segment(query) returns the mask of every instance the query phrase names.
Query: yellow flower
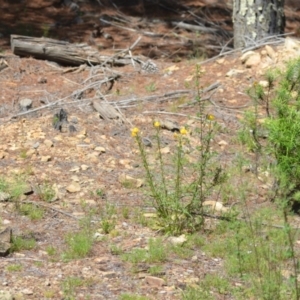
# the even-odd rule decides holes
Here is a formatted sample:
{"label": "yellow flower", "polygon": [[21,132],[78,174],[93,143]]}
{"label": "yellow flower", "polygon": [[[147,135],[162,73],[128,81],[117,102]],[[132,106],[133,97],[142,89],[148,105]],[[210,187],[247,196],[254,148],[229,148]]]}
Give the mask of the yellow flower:
{"label": "yellow flower", "polygon": [[180,134],[185,135],[187,134],[187,131],[183,126],[180,130]]}
{"label": "yellow flower", "polygon": [[131,135],[132,137],[136,137],[139,131],[140,130],[136,127],[131,130]]}
{"label": "yellow flower", "polygon": [[154,127],[159,128],[160,126],[160,122],[159,121],[155,121],[154,123]]}
{"label": "yellow flower", "polygon": [[207,117],[207,120],[211,121],[215,120],[215,116],[211,114],[207,114],[206,119]]}

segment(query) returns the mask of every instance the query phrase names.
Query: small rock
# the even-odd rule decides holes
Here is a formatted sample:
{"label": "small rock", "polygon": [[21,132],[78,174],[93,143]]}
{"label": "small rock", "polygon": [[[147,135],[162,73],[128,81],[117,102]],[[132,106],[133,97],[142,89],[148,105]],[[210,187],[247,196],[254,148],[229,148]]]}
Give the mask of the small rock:
{"label": "small rock", "polygon": [[240,58],[241,62],[244,64],[250,56],[257,54],[253,51],[248,51],[244,53]]}
{"label": "small rock", "polygon": [[77,124],[78,122],[78,118],[74,116],[72,118],[71,116],[70,122],[74,124]]}
{"label": "small rock", "polygon": [[53,147],[53,142],[50,140],[46,140],[45,139],[44,144],[49,148]]}
{"label": "small rock", "polygon": [[157,214],[155,213],[145,213],[142,215],[146,218],[157,218]]}
{"label": "small rock", "polygon": [[197,255],[194,255],[191,259],[192,262],[194,262],[198,261],[198,259]]}
{"label": "small rock", "polygon": [[39,144],[41,143],[38,142],[34,143],[32,147],[35,149],[36,149],[41,145]]}
{"label": "small rock", "polygon": [[36,153],[36,150],[34,149],[30,149],[26,152],[26,156],[28,157],[32,157],[31,156]]}
{"label": "small rock", "polygon": [[72,168],[71,167],[70,172],[76,172],[76,173],[80,171],[80,167],[78,166],[76,166]]}
{"label": "small rock", "polygon": [[10,194],[9,194],[5,192],[0,192],[0,202],[4,202],[7,201],[11,198]]}
{"label": "small rock", "polygon": [[179,132],[180,130],[178,123],[174,121],[170,120],[158,120],[159,123],[161,128],[164,129],[169,130],[173,132]]}
{"label": "small rock", "polygon": [[142,140],[143,144],[147,147],[152,147],[152,143],[150,139],[146,137],[143,137]]}
{"label": "small rock", "polygon": [[226,74],[225,76],[228,77],[232,77],[242,73],[244,73],[244,71],[242,70],[234,69],[230,69]]}
{"label": "small rock", "polygon": [[30,184],[26,184],[23,189],[23,194],[26,195],[30,195],[34,193],[32,186]]}
{"label": "small rock", "polygon": [[218,142],[219,147],[220,146],[224,146],[228,145],[228,142],[224,141],[226,140],[222,140]]}
{"label": "small rock", "polygon": [[81,189],[81,188],[80,184],[76,182],[73,182],[66,188],[69,193],[75,193],[80,191]]}
{"label": "small rock", "polygon": [[22,293],[26,295],[33,295],[33,291],[31,289],[27,288],[24,289],[20,291],[22,292]]}
{"label": "small rock", "polygon": [[118,274],[116,272],[112,271],[108,271],[106,272],[102,272],[103,277],[108,278],[113,278],[117,277]]}
{"label": "small rock", "polygon": [[105,153],[106,151],[104,147],[98,146],[97,148],[96,146],[94,150],[101,153]]}
{"label": "small rock", "polygon": [[84,172],[85,171],[90,168],[88,165],[83,164],[82,166],[81,164],[81,168]]}
{"label": "small rock", "polygon": [[124,174],[120,174],[118,179],[121,184],[123,184],[124,187],[131,188],[135,187],[138,188],[144,185],[144,180],[142,179],[136,179],[128,175]]}
{"label": "small rock", "polygon": [[9,253],[11,248],[12,230],[10,227],[6,227],[6,228],[1,230],[0,233],[0,257],[7,256]]}
{"label": "small rock", "polygon": [[167,285],[166,284],[165,280],[161,278],[152,276],[146,276],[145,278],[145,282],[149,285],[153,287],[160,288],[163,286]]}
{"label": "small rock", "polygon": [[221,59],[217,59],[216,62],[219,64],[223,64],[225,60],[225,58],[219,58]]}
{"label": "small rock", "polygon": [[186,236],[183,234],[178,237],[169,237],[168,240],[174,245],[176,245],[180,246],[184,244],[187,240]]}
{"label": "small rock", "polygon": [[212,210],[217,211],[223,212],[227,212],[228,210],[228,208],[223,206],[223,204],[221,202],[208,200],[203,202],[203,206],[210,206]]}
{"label": "small rock", "polygon": [[166,147],[160,149],[162,150],[160,150],[162,154],[169,154],[171,152],[170,147],[166,146]]}
{"label": "small rock", "polygon": [[297,50],[299,50],[300,48],[300,43],[295,39],[288,37],[285,38],[284,47],[285,47],[287,51],[292,51],[290,52]]}
{"label": "small rock", "polygon": [[261,61],[261,57],[259,53],[256,53],[252,55],[246,60],[245,65],[248,68],[252,68],[250,67],[257,66]]}
{"label": "small rock", "polygon": [[199,283],[200,279],[201,278],[195,277],[189,277],[191,278],[187,278],[183,281],[186,283],[191,284],[195,284]]}
{"label": "small rock", "polygon": [[80,180],[78,176],[74,175],[72,176],[71,177],[72,181],[75,182],[79,182]]}
{"label": "small rock", "polygon": [[26,99],[21,99],[19,103],[21,110],[25,111],[29,110],[32,106],[32,101],[31,99],[25,98]]}
{"label": "small rock", "polygon": [[42,156],[41,158],[41,162],[47,162],[51,161],[51,156]]}
{"label": "small rock", "polygon": [[10,292],[6,291],[0,290],[0,299],[3,300],[13,300],[14,298],[12,294]]}
{"label": "small rock", "polygon": [[39,77],[37,81],[38,83],[43,84],[47,83],[47,78],[43,77]]}
{"label": "small rock", "polygon": [[262,81],[259,81],[259,85],[260,85],[265,88],[267,88],[269,85],[268,81],[264,80],[260,80]]}
{"label": "small rock", "polygon": [[76,132],[77,130],[75,126],[71,124],[70,126],[69,124],[69,132],[72,133]]}
{"label": "small rock", "polygon": [[274,59],[276,58],[276,54],[274,50],[271,46],[267,45],[266,44],[265,49],[267,53],[270,58]]}

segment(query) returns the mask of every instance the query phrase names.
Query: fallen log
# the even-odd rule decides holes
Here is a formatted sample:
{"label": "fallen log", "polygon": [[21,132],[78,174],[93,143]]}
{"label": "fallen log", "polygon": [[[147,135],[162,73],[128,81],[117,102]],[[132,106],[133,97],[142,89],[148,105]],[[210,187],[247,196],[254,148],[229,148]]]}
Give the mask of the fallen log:
{"label": "fallen log", "polygon": [[17,35],[11,35],[11,47],[14,54],[20,56],[30,56],[38,59],[42,59],[56,62],[63,65],[74,66],[78,66],[82,64],[95,65],[104,64],[102,65],[121,66],[131,64],[133,59],[138,63],[143,64],[143,62],[136,57],[134,57],[127,55],[113,55],[113,57],[102,55],[97,51],[86,44],[72,44],[68,42],[43,37],[41,38],[32,37]]}

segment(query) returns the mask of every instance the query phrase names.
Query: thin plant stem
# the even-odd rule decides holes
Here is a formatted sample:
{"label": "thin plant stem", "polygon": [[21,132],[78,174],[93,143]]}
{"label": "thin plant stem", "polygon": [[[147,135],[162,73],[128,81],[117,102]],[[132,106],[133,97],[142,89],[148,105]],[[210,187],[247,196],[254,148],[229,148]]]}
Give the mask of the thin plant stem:
{"label": "thin plant stem", "polygon": [[168,193],[167,189],[165,173],[163,160],[162,156],[161,145],[161,140],[159,136],[160,128],[156,128],[156,136],[158,152],[158,156],[160,165],[160,169],[162,182],[164,197],[164,199],[167,199],[168,195]]}

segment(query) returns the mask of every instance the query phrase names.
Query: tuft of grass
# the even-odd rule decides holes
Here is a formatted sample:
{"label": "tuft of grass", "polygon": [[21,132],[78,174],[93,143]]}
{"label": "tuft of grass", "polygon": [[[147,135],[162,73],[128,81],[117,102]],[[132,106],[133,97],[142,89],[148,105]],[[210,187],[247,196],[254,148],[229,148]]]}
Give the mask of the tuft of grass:
{"label": "tuft of grass", "polygon": [[117,299],[122,300],[149,300],[151,299],[145,296],[142,296],[136,295],[125,293],[126,294],[121,294],[119,298]]}
{"label": "tuft of grass", "polygon": [[100,224],[102,231],[106,234],[108,234],[112,232],[115,228],[117,215],[115,214],[117,213],[116,208],[113,204],[106,203],[102,210],[100,214],[101,215],[101,219]]}
{"label": "tuft of grass", "polygon": [[22,203],[21,205],[20,203],[19,211],[20,213],[27,216],[32,220],[39,220],[43,218],[44,214],[44,210],[33,204],[29,203]]}
{"label": "tuft of grass", "polygon": [[69,260],[81,258],[88,256],[92,248],[93,244],[93,239],[91,233],[88,232],[84,230],[82,230],[76,233],[70,233],[66,235],[65,240],[68,246],[68,248],[63,254],[63,259],[65,260]]}
{"label": "tuft of grass", "polygon": [[151,82],[150,84],[145,87],[146,91],[149,92],[155,92],[157,89],[155,82]]}
{"label": "tuft of grass", "polygon": [[150,263],[165,262],[167,259],[167,250],[164,244],[160,238],[156,239],[151,238],[149,241],[148,245],[148,249],[134,248],[131,252],[122,254],[122,258],[126,261],[128,261],[135,264],[137,263],[144,262]]}
{"label": "tuft of grass", "polygon": [[61,287],[62,285],[63,294],[65,298],[65,299],[74,300],[76,299],[76,289],[84,285],[84,280],[78,277],[68,277],[62,282]]}
{"label": "tuft of grass", "polygon": [[18,236],[13,236],[12,239],[12,243],[11,252],[16,252],[24,250],[30,250],[36,247],[36,243],[35,239],[31,238],[25,238]]}
{"label": "tuft of grass", "polygon": [[54,246],[50,245],[46,247],[46,251],[49,256],[54,256],[57,252],[57,250]]}
{"label": "tuft of grass", "polygon": [[7,265],[6,270],[9,272],[18,272],[22,270],[23,268],[23,266],[19,264],[12,264],[8,266]]}
{"label": "tuft of grass", "polygon": [[50,183],[48,182],[46,182],[38,186],[38,189],[37,194],[39,195],[40,199],[48,203],[53,201],[54,198],[55,200],[56,193],[54,189]]}
{"label": "tuft of grass", "polygon": [[114,255],[120,255],[124,252],[122,248],[115,244],[111,244],[109,248],[110,248],[110,252]]}
{"label": "tuft of grass", "polygon": [[152,276],[157,276],[162,274],[163,272],[163,267],[159,265],[154,265],[156,266],[151,266],[148,271]]}

